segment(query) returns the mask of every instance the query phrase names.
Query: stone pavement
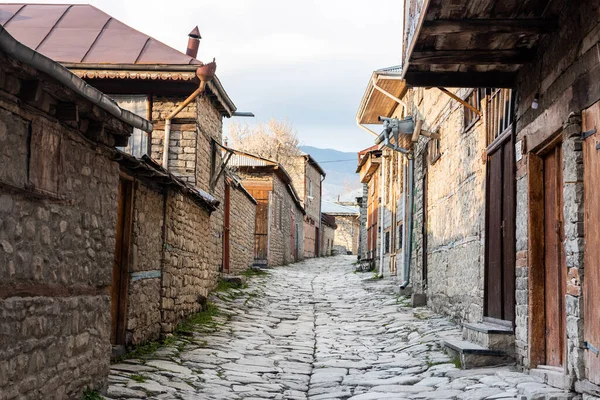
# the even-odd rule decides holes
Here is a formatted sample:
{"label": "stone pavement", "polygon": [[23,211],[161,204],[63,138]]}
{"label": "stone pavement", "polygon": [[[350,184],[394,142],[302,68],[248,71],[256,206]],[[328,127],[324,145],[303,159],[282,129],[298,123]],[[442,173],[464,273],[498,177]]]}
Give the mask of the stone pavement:
{"label": "stone pavement", "polygon": [[196,328],[193,336],[179,339],[149,355],[113,365],[107,399],[246,399],[350,399],[354,400],[411,399],[566,399],[571,397],[541,383],[535,378],[517,371],[511,366],[461,371],[439,346],[442,339],[460,337],[460,329],[453,323],[422,308],[408,308],[406,299],[396,297],[391,281],[372,279],[372,273],[354,273],[354,257],[340,256],[306,261],[270,270],[268,275],[250,278],[248,288],[218,293],[211,298],[220,311],[213,322]]}

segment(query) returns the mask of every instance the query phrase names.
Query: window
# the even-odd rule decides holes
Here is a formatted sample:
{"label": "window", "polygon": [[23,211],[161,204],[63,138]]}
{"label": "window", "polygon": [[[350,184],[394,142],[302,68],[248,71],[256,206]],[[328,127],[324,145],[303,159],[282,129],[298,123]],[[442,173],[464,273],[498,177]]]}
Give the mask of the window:
{"label": "window", "polygon": [[389,253],[390,251],[390,232],[388,231],[389,232],[385,232],[385,253]]}
{"label": "window", "polygon": [[432,138],[428,143],[427,156],[429,164],[433,164],[441,157],[440,140],[441,139],[436,139]]}
{"label": "window", "polygon": [[[475,125],[476,122],[480,120],[480,115],[464,105],[464,112],[463,127],[465,132]],[[465,99],[466,102],[481,112],[481,101],[485,93],[483,89],[473,89],[470,93]]]}
{"label": "window", "polygon": [[[141,95],[110,95],[117,102],[120,107],[133,113],[143,118],[147,118],[147,106],[148,100],[147,96]],[[119,149],[136,157],[141,157],[149,152],[149,144],[150,142],[148,133],[136,128],[134,128],[133,132],[129,139],[127,146]]]}
{"label": "window", "polygon": [[401,249],[403,245],[403,231],[404,227],[403,224],[399,224],[398,227],[398,248],[400,248]]}
{"label": "window", "polygon": [[514,116],[513,108],[514,106],[514,99],[512,95],[512,90],[508,89],[490,89],[490,94],[488,98],[486,122],[487,122],[487,137],[488,145],[503,134],[509,129],[511,129]]}
{"label": "window", "polygon": [[313,193],[312,180],[308,179],[308,197],[311,198],[313,197]]}

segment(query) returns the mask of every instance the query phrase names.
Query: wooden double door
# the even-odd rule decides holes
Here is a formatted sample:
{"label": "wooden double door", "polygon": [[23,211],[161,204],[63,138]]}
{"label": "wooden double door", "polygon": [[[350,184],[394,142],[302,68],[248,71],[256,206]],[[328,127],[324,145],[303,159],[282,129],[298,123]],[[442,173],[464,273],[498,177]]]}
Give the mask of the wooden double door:
{"label": "wooden double door", "polygon": [[484,304],[484,315],[488,318],[514,324],[515,312],[515,186],[514,142],[512,132],[508,131],[508,135],[503,135],[488,147],[487,168],[486,203],[486,248]]}
{"label": "wooden double door", "polygon": [[597,103],[583,112],[583,122],[584,138],[583,145],[584,167],[584,228],[585,246],[584,261],[585,277],[583,284],[584,325],[585,366],[587,379],[596,385],[600,385],[600,236],[600,133],[596,131],[600,128],[600,103]]}

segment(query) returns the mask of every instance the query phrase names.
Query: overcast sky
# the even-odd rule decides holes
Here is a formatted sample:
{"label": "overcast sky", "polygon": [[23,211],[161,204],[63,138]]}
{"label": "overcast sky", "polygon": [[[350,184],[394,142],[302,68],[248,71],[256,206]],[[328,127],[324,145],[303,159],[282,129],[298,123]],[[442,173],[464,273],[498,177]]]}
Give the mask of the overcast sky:
{"label": "overcast sky", "polygon": [[[302,144],[345,151],[357,151],[373,144],[372,136],[356,127],[355,120],[357,109],[373,69],[399,64],[401,59],[403,0],[360,1],[356,0],[173,0],[83,0],[76,3],[91,3],[121,21],[177,49],[185,51],[188,33],[198,24],[202,37],[198,57],[202,62],[217,58],[217,74],[239,111],[252,111],[257,115],[255,119],[240,118],[226,119],[226,124],[233,120],[250,123],[268,120],[272,118],[290,120],[297,130]],[[63,3],[65,0],[36,2]]]}

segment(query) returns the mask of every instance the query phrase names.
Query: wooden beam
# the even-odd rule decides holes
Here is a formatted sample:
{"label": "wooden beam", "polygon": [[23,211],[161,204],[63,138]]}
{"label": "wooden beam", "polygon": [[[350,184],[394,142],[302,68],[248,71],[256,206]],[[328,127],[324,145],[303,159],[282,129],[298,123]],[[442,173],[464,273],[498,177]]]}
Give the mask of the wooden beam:
{"label": "wooden beam", "polygon": [[438,87],[438,89],[453,99],[457,101],[481,117],[483,117],[483,113],[475,107],[463,99],[453,93],[442,87]]}
{"label": "wooden beam", "polygon": [[558,28],[558,21],[554,19],[469,19],[455,20],[439,19],[441,20],[425,21],[421,30],[421,35],[427,35],[432,36],[459,33],[474,33],[472,34],[483,33],[487,34],[492,33],[496,34],[500,33],[520,35],[525,34],[541,34],[555,32]]}
{"label": "wooden beam", "polygon": [[442,50],[416,51],[411,54],[410,65],[450,64],[485,65],[491,65],[498,64],[502,65],[525,64],[533,60],[535,56],[535,50],[529,49],[519,49],[501,50]]}
{"label": "wooden beam", "polygon": [[469,73],[459,72],[433,72],[407,71],[405,78],[409,85],[415,87],[437,87],[486,88],[492,87],[495,88],[515,88],[516,72],[473,72]]}

